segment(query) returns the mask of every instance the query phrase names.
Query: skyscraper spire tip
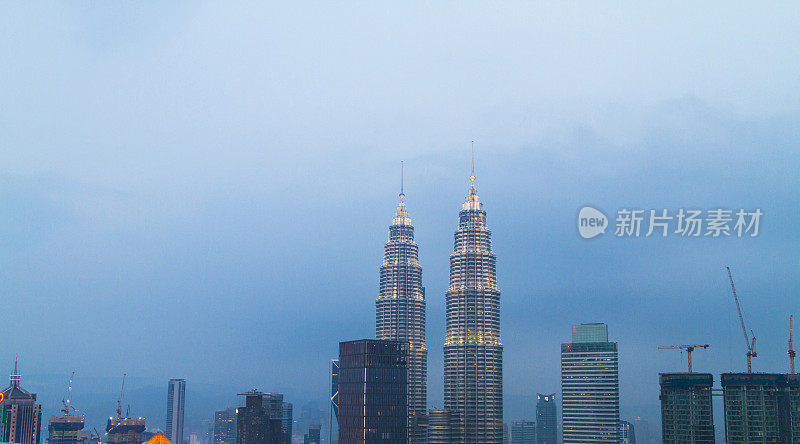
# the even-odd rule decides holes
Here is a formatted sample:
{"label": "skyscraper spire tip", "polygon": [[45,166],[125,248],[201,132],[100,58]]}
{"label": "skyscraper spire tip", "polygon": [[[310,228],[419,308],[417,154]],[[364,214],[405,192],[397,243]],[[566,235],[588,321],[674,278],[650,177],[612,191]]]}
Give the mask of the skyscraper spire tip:
{"label": "skyscraper spire tip", "polygon": [[474,182],[475,181],[474,162],[474,139],[472,142],[471,162],[471,172],[470,181]]}
{"label": "skyscraper spire tip", "polygon": [[401,160],[401,183],[400,198],[403,199],[404,197],[404,161]]}

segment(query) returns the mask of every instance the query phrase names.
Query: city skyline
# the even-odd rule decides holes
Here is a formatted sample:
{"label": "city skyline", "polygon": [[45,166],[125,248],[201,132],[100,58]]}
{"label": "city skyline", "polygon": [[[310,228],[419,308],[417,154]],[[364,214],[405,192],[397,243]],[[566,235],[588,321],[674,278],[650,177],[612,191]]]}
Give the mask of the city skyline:
{"label": "city skyline", "polygon": [[[0,46],[11,62],[0,65],[0,214],[2,293],[8,315],[0,324],[6,342],[0,353],[0,369],[9,372],[18,353],[26,390],[38,395],[44,422],[59,410],[74,370],[73,405],[86,415],[86,430],[103,430],[116,405],[122,373],[130,374],[125,403],[152,428],[165,428],[164,382],[177,375],[187,379],[186,434],[203,430],[201,420],[237,403],[230,395],[254,388],[283,393],[296,407],[328,396],[328,359],[336,357],[336,341],[374,336],[375,295],[389,215],[396,209],[398,163],[406,161],[406,187],[423,269],[427,309],[428,407],[443,408],[445,312],[454,215],[462,201],[473,139],[481,196],[489,212],[502,301],[504,420],[534,419],[536,394],[558,392],[560,346],[574,323],[605,322],[620,347],[620,418],[643,418],[659,431],[658,373],[685,371],[685,355],[657,347],[678,344],[711,344],[693,355],[694,371],[718,375],[745,370],[745,350],[724,267],[733,269],[744,315],[759,342],[753,371],[787,372],[788,317],[797,306],[800,138],[795,125],[799,114],[800,12],[794,4],[627,5],[522,3],[499,5],[467,1],[463,4],[328,5],[187,3],[118,4],[92,3],[3,4]],[[582,239],[575,226],[578,210],[587,206],[603,211],[613,224],[618,210],[740,209],[763,211],[759,235],[753,238],[615,237],[612,229],[595,239]],[[723,436],[721,410],[715,405],[717,440]],[[62,353],[64,341],[80,345]]]}

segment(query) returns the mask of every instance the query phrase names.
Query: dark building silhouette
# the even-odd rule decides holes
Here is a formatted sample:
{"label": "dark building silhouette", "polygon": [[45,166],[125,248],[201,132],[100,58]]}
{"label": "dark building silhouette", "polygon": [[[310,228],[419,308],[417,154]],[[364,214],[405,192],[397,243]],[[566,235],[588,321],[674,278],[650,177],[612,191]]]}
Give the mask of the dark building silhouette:
{"label": "dark building silhouette", "polygon": [[726,373],[721,375],[721,383],[723,390],[726,438],[727,444],[772,443],[793,443],[800,442],[800,375],[789,374],[749,373]]}
{"label": "dark building silhouette", "polygon": [[313,424],[309,426],[308,432],[304,436],[304,444],[321,444],[321,424]]}
{"label": "dark building silhouette", "polygon": [[186,380],[182,379],[170,379],[168,386],[167,406],[166,427],[166,431],[165,435],[169,440],[175,444],[182,444],[183,440],[185,393]]}
{"label": "dark building silhouette", "polygon": [[36,394],[28,392],[20,386],[21,376],[17,369],[17,364],[15,360],[14,372],[9,377],[10,385],[2,391],[3,400],[0,404],[0,441],[5,442],[28,444],[41,444],[41,405],[36,403]]}
{"label": "dark building silhouette", "polygon": [[557,410],[555,402],[555,394],[551,394],[545,395],[541,394],[537,394],[536,419],[536,444],[557,444]]}
{"label": "dark building silhouette", "polygon": [[502,345],[500,332],[500,294],[497,283],[496,258],[492,250],[491,234],[487,224],[487,216],[478,195],[473,174],[470,178],[468,193],[459,213],[458,228],[454,235],[454,248],[450,258],[450,273],[449,284],[446,294],[446,334],[444,344],[444,408],[458,417],[458,429],[453,442],[463,444],[499,444],[503,442],[503,424]]}
{"label": "dark building silhouette", "polygon": [[535,444],[536,424],[531,421],[514,421],[511,425],[511,444]]}
{"label": "dark building silhouette", "polygon": [[270,414],[270,407],[265,400],[265,393],[254,390],[239,395],[245,396],[245,406],[236,409],[237,426],[236,441],[237,444],[283,444],[285,440],[282,428],[282,412],[276,416],[274,411]]}
{"label": "dark building silhouette", "polygon": [[236,409],[232,408],[229,408],[225,410],[215,412],[215,417],[213,433],[213,444],[236,444],[236,430],[237,426],[236,417]]}
{"label": "dark building silhouette", "polygon": [[430,410],[428,413],[428,444],[452,444],[455,430],[458,426],[456,416],[445,410]]}
{"label": "dark building silhouette", "polygon": [[713,417],[712,398],[713,375],[705,373],[661,373],[660,378],[660,393],[662,420],[662,436],[664,444],[691,444],[696,443],[715,444],[715,433]]}
{"label": "dark building silhouette", "polygon": [[391,224],[380,270],[379,296],[376,300],[376,338],[381,339],[408,342],[408,386],[409,440],[410,444],[424,444],[426,436],[427,415],[427,366],[425,294],[422,284],[422,269],[419,263],[418,247],[414,240],[414,230],[404,202],[405,196],[401,190],[398,206]]}
{"label": "dark building silhouette", "polygon": [[339,401],[338,406],[339,444],[365,444],[369,443],[404,444],[408,442],[408,417],[407,342],[366,339],[339,343]]}

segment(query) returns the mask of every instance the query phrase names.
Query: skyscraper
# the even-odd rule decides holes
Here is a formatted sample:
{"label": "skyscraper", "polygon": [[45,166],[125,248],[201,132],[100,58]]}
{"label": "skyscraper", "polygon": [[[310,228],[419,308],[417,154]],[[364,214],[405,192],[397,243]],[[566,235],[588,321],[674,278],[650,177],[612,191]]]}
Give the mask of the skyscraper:
{"label": "skyscraper", "polygon": [[17,369],[17,362],[15,361],[14,371],[9,378],[11,384],[2,391],[2,402],[0,402],[0,441],[5,442],[28,444],[40,444],[41,440],[40,434],[41,430],[41,405],[36,403],[37,394],[28,392],[20,386],[21,376]]}
{"label": "skyscraper", "polygon": [[428,444],[451,444],[453,441],[453,435],[455,427],[457,427],[457,422],[451,413],[446,410],[430,410],[428,416],[429,421],[428,432]]}
{"label": "skyscraper", "polygon": [[557,415],[555,401],[555,394],[544,395],[540,394],[537,395],[536,418],[536,444],[557,444]]}
{"label": "skyscraper", "polygon": [[486,222],[486,213],[477,193],[474,172],[466,198],[459,215],[459,224],[454,236],[454,250],[450,257],[450,278],[446,298],[446,334],[444,346],[444,407],[457,417],[458,425],[453,442],[465,444],[501,444],[503,439],[502,345],[500,335],[500,293],[497,288],[496,271],[496,257],[492,252],[491,235]]}
{"label": "skyscraper", "polygon": [[[339,373],[339,359],[333,359],[330,363],[330,392],[328,432],[328,443],[334,443],[334,437],[338,437],[338,415],[339,389],[338,385]],[[336,433],[334,433],[334,429],[336,429]]]}
{"label": "skyscraper", "polygon": [[184,405],[185,403],[185,387],[186,381],[183,379],[170,379],[168,386],[167,408],[166,427],[166,437],[175,444],[183,444]]}
{"label": "skyscraper", "polygon": [[660,378],[660,395],[662,418],[662,440],[664,444],[715,444],[715,438],[712,402],[713,375],[706,373],[661,373]]}
{"label": "skyscraper", "polygon": [[635,431],[634,425],[627,421],[620,421],[620,430],[621,440],[622,444],[636,444],[636,440]]}
{"label": "skyscraper", "polygon": [[535,444],[536,424],[531,421],[514,421],[511,425],[511,444]]}
{"label": "skyscraper", "polygon": [[380,286],[379,295],[376,301],[376,339],[402,341],[408,343],[408,384],[409,442],[413,444],[424,443],[426,434],[425,430],[427,407],[427,350],[425,341],[426,307],[424,288],[422,284],[422,269],[419,263],[418,247],[414,240],[414,230],[404,202],[404,194],[401,186],[398,205],[389,230],[388,241],[385,245],[383,260],[380,270]]}
{"label": "skyscraper", "polygon": [[727,444],[774,443],[800,443],[800,374],[740,373],[725,373],[720,376],[723,391],[726,439]]}
{"label": "skyscraper", "polygon": [[617,343],[608,342],[608,333],[606,324],[583,324],[573,326],[572,335],[572,343],[561,344],[563,444],[607,443],[619,443],[619,388]]}
{"label": "skyscraper", "polygon": [[283,436],[282,440],[286,444],[290,444],[292,432],[293,406],[291,403],[285,402],[283,394],[270,392],[268,393],[263,393],[264,403],[269,412],[271,418],[277,418],[281,420],[281,432]]}
{"label": "skyscraper", "polygon": [[365,339],[340,343],[339,361],[340,365],[339,390],[339,444],[404,444],[408,442],[407,375],[407,342]]}
{"label": "skyscraper", "polygon": [[282,444],[284,441],[284,435],[282,429],[282,413],[275,417],[271,415],[270,409],[264,393],[255,390],[239,394],[245,397],[245,405],[236,409],[237,428],[236,439],[236,444]]}
{"label": "skyscraper", "polygon": [[213,436],[214,444],[236,444],[236,409],[232,408],[229,408],[225,410],[215,412],[215,416]]}

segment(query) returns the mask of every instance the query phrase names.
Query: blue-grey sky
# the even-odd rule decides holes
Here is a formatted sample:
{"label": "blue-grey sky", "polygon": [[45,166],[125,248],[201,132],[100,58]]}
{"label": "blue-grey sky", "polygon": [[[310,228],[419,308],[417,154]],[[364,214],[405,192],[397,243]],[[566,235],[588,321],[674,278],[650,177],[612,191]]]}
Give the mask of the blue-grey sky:
{"label": "blue-grey sky", "polygon": [[[400,160],[406,161],[406,201],[416,227],[428,303],[429,403],[441,407],[444,298],[453,233],[467,186],[470,141],[475,139],[478,186],[493,231],[501,296],[507,421],[532,417],[535,393],[560,391],[559,343],[569,341],[572,323],[608,322],[611,338],[620,344],[622,415],[659,421],[657,372],[683,369],[682,355],[656,346],[700,342],[712,346],[695,354],[695,369],[719,372],[744,370],[744,345],[723,266],[732,265],[747,321],[758,337],[757,371],[786,371],[787,315],[798,310],[800,143],[800,8],[794,1],[757,5],[747,2],[584,2],[250,3],[173,2],[127,3],[88,1],[67,3],[3,4],[0,18],[0,289],[6,316],[1,325],[0,369],[19,354],[26,387],[39,392],[51,414],[61,396],[59,379],[76,370],[76,401],[114,408],[119,374],[131,374],[131,408],[150,414],[149,425],[162,428],[168,377],[187,377],[191,423],[232,402],[230,394],[253,387],[282,392],[299,405],[314,399],[324,406],[328,359],[337,355],[337,341],[372,336],[381,255],[398,192]],[[577,235],[575,216],[586,203],[612,214],[621,208],[762,208],[761,234],[755,239],[617,239],[607,235],[587,242]],[[158,394],[138,403],[133,395],[150,387]]]}

